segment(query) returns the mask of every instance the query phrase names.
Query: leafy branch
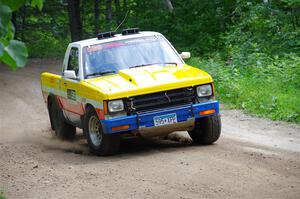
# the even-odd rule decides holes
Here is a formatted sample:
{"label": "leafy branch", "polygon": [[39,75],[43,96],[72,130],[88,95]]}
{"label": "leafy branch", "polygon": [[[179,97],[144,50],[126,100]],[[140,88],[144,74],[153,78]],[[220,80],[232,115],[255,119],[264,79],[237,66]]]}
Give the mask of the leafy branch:
{"label": "leafy branch", "polygon": [[28,55],[27,49],[24,43],[20,41],[14,39],[15,32],[15,28],[11,20],[13,12],[17,10],[26,3],[41,10],[43,4],[43,0],[16,0],[12,1],[8,0],[0,0],[0,61],[8,65],[12,70],[16,70],[16,68],[20,67],[24,67],[26,63]]}

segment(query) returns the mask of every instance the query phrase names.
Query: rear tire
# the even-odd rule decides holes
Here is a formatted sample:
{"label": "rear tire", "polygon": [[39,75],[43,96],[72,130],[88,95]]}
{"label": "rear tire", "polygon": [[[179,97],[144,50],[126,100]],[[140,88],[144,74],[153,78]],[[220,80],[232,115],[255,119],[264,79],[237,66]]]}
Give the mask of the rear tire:
{"label": "rear tire", "polygon": [[95,110],[91,107],[86,108],[86,114],[84,120],[84,132],[86,136],[90,151],[95,154],[100,156],[104,156],[116,154],[119,150],[120,144],[120,140],[121,138],[119,134],[105,134],[101,125],[101,123],[97,115]]}
{"label": "rear tire", "polygon": [[71,140],[75,138],[76,134],[76,127],[66,122],[65,117],[64,119],[63,113],[59,106],[58,105],[56,98],[52,98],[52,99],[49,105],[49,113],[50,117],[51,125],[55,132],[55,135],[61,139],[67,140]]}
{"label": "rear tire", "polygon": [[53,106],[52,103],[52,97],[49,97],[48,100],[48,110],[50,122],[51,128],[53,131],[55,130],[53,122],[53,118],[52,113],[51,106]]}
{"label": "rear tire", "polygon": [[219,115],[215,115],[217,116],[211,116],[197,119],[195,122],[195,126],[194,130],[188,132],[194,143],[198,144],[202,144],[207,145],[211,144],[217,141],[220,136],[221,132],[221,120]]}

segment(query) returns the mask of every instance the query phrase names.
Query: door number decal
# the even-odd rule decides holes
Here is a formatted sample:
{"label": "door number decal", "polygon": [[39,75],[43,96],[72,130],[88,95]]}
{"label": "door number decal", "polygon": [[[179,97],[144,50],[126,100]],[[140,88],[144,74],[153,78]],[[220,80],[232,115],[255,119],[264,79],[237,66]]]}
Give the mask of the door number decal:
{"label": "door number decal", "polygon": [[68,99],[76,101],[76,91],[72,89],[67,89],[67,97]]}

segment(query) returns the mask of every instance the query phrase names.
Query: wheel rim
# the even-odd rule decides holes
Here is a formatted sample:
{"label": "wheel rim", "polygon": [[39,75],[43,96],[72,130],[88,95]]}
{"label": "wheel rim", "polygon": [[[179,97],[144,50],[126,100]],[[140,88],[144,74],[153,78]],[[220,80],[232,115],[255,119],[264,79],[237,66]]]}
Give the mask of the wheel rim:
{"label": "wheel rim", "polygon": [[96,116],[92,116],[91,118],[90,116],[89,123],[89,130],[90,138],[93,144],[93,145],[97,146],[97,147],[101,145],[102,140],[102,136],[101,129],[99,121]]}

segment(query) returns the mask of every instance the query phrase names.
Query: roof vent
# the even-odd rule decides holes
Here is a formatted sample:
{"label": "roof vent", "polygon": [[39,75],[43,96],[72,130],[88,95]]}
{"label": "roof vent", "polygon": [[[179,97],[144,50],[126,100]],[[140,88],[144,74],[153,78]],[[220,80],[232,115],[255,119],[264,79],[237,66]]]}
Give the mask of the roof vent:
{"label": "roof vent", "polygon": [[124,29],[122,32],[122,36],[123,35],[138,34],[140,30],[138,29],[140,28],[132,28],[128,29]]}
{"label": "roof vent", "polygon": [[97,37],[100,41],[100,39],[110,38],[115,36],[115,32],[102,32],[104,33],[99,33],[97,36]]}

